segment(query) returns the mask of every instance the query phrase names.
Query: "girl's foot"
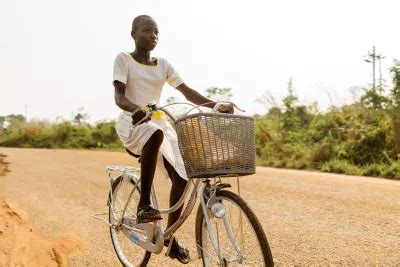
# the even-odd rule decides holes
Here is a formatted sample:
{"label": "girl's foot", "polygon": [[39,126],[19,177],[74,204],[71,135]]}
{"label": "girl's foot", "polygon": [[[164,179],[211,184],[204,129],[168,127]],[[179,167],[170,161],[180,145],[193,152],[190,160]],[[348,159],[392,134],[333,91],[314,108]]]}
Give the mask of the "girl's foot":
{"label": "girl's foot", "polygon": [[136,224],[151,222],[158,220],[162,220],[162,218],[160,212],[149,205],[144,205],[146,206],[138,207],[137,216]]}
{"label": "girl's foot", "polygon": [[171,240],[166,240],[164,241],[164,245],[169,247],[168,248],[166,254],[166,256],[168,256],[173,259],[177,259],[179,261],[183,264],[187,264],[190,262],[190,258],[189,251],[184,247],[180,245],[174,236],[173,237],[172,235]]}

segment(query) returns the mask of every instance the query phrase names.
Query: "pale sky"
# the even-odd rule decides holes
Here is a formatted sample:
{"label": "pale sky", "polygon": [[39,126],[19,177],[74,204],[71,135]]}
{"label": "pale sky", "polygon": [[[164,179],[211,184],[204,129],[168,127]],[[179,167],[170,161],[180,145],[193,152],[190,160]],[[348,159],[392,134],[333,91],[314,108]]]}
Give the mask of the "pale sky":
{"label": "pale sky", "polygon": [[[326,108],[330,103],[327,91],[336,105],[352,102],[348,88],[354,86],[364,86],[371,82],[372,66],[362,60],[373,45],[386,57],[382,62],[383,78],[390,80],[388,69],[394,57],[400,59],[400,37],[398,33],[400,2],[395,0],[365,1],[338,0],[332,1],[305,0],[257,1],[188,0],[182,1],[165,0],[119,1],[81,0],[56,1],[0,0],[0,115],[15,113],[24,114],[24,106],[28,105],[28,118],[55,120],[58,115],[70,120],[72,113],[82,106],[89,115],[92,121],[115,118],[119,111],[113,100],[112,73],[114,58],[121,51],[133,51],[134,45],[130,35],[131,20],[137,15],[146,14],[153,16],[158,23],[160,32],[159,43],[152,55],[167,58],[179,72],[188,85],[202,93],[208,86],[233,87],[233,101],[250,113],[263,113],[265,109],[254,100],[266,90],[279,101],[285,94],[289,77],[293,77],[294,88],[302,103],[317,101],[322,109]],[[180,95],[166,84],[162,99]]]}

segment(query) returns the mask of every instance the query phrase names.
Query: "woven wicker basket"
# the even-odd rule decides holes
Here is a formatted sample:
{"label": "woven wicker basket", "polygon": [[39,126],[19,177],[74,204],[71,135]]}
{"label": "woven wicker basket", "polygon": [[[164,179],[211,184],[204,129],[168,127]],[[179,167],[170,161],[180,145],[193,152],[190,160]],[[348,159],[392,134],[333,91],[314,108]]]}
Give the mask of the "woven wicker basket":
{"label": "woven wicker basket", "polygon": [[188,176],[190,178],[199,178],[214,177],[219,175],[236,174],[240,176],[247,175],[255,173],[255,150],[254,121],[252,117],[237,115],[214,113],[196,113],[198,114],[189,115],[179,119],[175,123],[176,130],[178,137],[178,142]]}

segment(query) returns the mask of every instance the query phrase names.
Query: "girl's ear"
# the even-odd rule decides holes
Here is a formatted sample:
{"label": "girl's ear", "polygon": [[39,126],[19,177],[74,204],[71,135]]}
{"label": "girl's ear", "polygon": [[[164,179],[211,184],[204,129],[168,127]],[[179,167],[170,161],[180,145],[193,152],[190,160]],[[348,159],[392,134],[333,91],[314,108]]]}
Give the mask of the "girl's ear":
{"label": "girl's ear", "polygon": [[135,40],[135,33],[132,29],[131,33],[131,37]]}

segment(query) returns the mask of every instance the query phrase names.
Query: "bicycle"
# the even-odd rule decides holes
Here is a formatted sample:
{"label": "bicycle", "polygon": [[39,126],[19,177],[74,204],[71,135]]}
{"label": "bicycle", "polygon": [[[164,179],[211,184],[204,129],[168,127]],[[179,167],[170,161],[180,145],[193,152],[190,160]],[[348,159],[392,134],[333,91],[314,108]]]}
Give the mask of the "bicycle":
{"label": "bicycle", "polygon": [[[110,179],[110,190],[107,203],[109,208],[108,221],[99,217],[105,213],[93,215],[104,221],[109,225],[112,244],[120,262],[125,266],[146,266],[150,259],[151,253],[160,254],[164,246],[164,239],[170,239],[192,212],[199,193],[200,204],[196,213],[195,234],[198,257],[202,259],[203,266],[210,266],[215,264],[221,266],[236,265],[269,266],[274,265],[270,248],[265,234],[261,225],[253,211],[239,195],[226,189],[232,186],[228,183],[223,183],[221,178],[228,177],[237,177],[238,190],[240,190],[238,176],[255,173],[255,164],[250,156],[250,168],[235,169],[233,173],[226,170],[211,173],[202,166],[192,166],[200,163],[193,155],[193,147],[185,147],[190,150],[181,150],[183,157],[191,157],[187,153],[192,153],[191,162],[184,159],[188,174],[188,183],[179,201],[172,207],[165,209],[158,206],[154,183],[151,190],[151,198],[153,207],[159,210],[161,214],[167,214],[175,211],[187,202],[186,206],[176,223],[164,231],[160,221],[140,224],[136,224],[136,209],[140,194],[140,169],[126,166],[111,166],[106,169]],[[160,107],[151,103],[147,108],[147,115],[143,120],[150,118],[154,112],[161,110],[175,123],[184,121],[185,117],[177,120],[165,107],[169,106]],[[229,149],[235,153],[234,146],[229,147],[229,143],[224,144],[220,139],[220,147],[216,144],[217,150],[223,149],[228,150],[228,154],[223,153],[225,170],[229,161]],[[209,136],[221,132],[229,128],[221,124],[221,117],[217,117],[219,128],[213,126],[213,134],[207,133],[210,139],[217,138]],[[234,123],[244,116],[236,115],[221,115]],[[208,152],[204,147],[195,153],[204,155]],[[205,164],[211,162],[215,170],[215,159],[204,160]],[[201,113],[206,115],[209,123],[214,113]],[[186,119],[193,123],[194,115],[188,115]],[[191,138],[199,132],[187,132]],[[206,133],[199,122],[200,132]],[[185,124],[182,130],[187,131]],[[181,137],[179,140],[181,149],[181,141]],[[180,133],[177,129],[178,138]],[[191,105],[200,110],[197,106]],[[118,175],[113,175],[116,171]]]}

